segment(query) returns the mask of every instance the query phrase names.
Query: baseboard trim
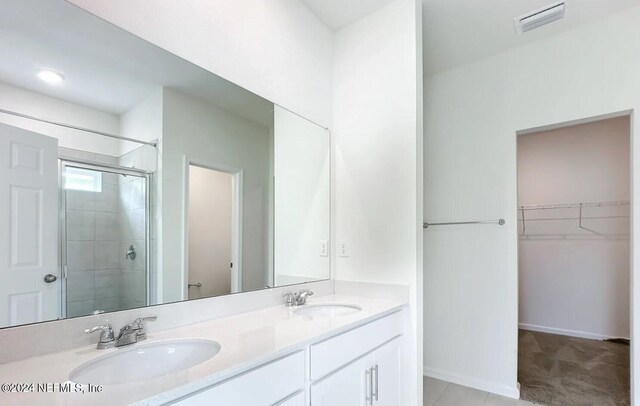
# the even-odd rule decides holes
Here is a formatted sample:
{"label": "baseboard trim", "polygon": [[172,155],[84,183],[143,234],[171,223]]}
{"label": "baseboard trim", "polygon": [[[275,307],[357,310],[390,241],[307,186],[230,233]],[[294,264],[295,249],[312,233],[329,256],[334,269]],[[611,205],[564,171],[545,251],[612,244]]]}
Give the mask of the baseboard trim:
{"label": "baseboard trim", "polygon": [[548,327],[524,323],[520,323],[519,326],[520,329],[524,330],[547,333],[574,337],[590,339],[597,340],[601,340],[617,338],[627,338],[629,337],[611,336],[603,335],[580,331]]}
{"label": "baseboard trim", "polygon": [[520,395],[519,386],[514,387],[498,384],[473,377],[449,372],[424,366],[423,373],[425,376],[464,386],[480,390],[515,399],[519,399]]}

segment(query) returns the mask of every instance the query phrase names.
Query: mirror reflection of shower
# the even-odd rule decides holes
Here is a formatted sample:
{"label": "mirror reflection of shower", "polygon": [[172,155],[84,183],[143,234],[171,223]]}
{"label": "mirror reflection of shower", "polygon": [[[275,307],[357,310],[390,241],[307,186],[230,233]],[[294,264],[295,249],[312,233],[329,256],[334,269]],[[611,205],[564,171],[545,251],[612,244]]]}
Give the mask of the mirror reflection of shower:
{"label": "mirror reflection of shower", "polygon": [[63,312],[67,318],[146,306],[149,301],[148,286],[149,282],[148,261],[149,230],[148,211],[150,206],[149,185],[149,173],[124,166],[125,162],[142,153],[142,146],[118,158],[99,154],[80,154],[75,150],[60,147],[61,195],[61,215],[63,219],[62,260],[66,275],[63,291]]}

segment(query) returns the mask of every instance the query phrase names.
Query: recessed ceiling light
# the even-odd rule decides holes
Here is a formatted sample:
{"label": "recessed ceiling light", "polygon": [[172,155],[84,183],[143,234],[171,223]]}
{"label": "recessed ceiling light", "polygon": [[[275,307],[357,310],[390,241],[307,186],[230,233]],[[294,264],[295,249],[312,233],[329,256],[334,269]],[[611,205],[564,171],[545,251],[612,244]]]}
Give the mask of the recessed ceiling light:
{"label": "recessed ceiling light", "polygon": [[37,73],[38,78],[39,78],[43,81],[50,84],[58,84],[65,80],[64,76],[60,73],[51,70],[45,69],[41,70]]}

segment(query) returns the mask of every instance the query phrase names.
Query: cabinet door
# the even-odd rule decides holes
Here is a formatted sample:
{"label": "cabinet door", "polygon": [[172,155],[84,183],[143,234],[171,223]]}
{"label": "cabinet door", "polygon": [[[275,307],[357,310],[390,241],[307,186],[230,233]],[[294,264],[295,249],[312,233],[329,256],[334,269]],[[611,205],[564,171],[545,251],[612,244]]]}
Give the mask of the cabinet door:
{"label": "cabinet door", "polygon": [[402,404],[400,398],[401,394],[400,385],[401,368],[400,361],[400,339],[396,338],[378,349],[371,354],[370,362],[372,367],[374,381],[372,392],[375,406],[396,406]]}
{"label": "cabinet door", "polygon": [[366,398],[369,392],[369,372],[370,362],[365,358],[354,362],[312,385],[311,390],[311,406],[364,406],[368,403]]}

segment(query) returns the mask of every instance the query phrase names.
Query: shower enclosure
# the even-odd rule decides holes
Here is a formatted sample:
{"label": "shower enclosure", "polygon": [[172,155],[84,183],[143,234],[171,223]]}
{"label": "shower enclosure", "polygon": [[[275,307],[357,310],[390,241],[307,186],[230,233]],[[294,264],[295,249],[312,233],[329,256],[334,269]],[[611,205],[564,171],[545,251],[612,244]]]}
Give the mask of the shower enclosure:
{"label": "shower enclosure", "polygon": [[145,306],[149,304],[149,174],[143,171],[111,165],[106,165],[60,159],[61,229],[61,262],[64,279],[62,286],[62,316],[73,317]]}

